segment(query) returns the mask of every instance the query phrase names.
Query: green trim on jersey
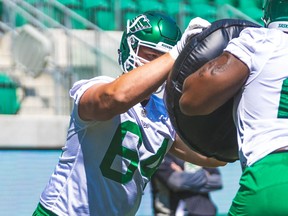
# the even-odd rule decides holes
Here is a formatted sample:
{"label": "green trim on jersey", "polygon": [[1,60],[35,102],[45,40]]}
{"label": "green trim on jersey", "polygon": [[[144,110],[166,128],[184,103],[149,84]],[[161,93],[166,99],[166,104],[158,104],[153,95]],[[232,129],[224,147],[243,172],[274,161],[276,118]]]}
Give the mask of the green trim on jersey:
{"label": "green trim on jersey", "polygon": [[145,160],[141,161],[141,173],[142,175],[148,177],[150,180],[151,178],[151,177],[160,165],[166,153],[168,145],[168,139],[164,139],[164,140],[161,146],[155,154]]}
{"label": "green trim on jersey", "polygon": [[278,116],[276,117],[281,118],[288,118],[288,79],[287,79],[283,81],[281,93],[279,106],[278,111]]}
{"label": "green trim on jersey", "polygon": [[57,216],[56,214],[49,210],[48,210],[39,203],[37,207],[32,216]]}
{"label": "green trim on jersey", "polygon": [[[137,151],[123,146],[122,143],[124,139],[127,132],[133,133],[139,138],[137,146],[140,146],[142,142],[142,137],[141,132],[139,127],[136,123],[129,121],[125,121],[127,122],[121,123],[118,127],[114,135],[107,151],[100,165],[101,172],[105,177],[113,180],[122,184],[124,184],[132,180],[134,173],[138,166],[139,160]],[[127,168],[127,172],[125,173],[119,172],[111,168],[113,163],[117,156],[124,158],[130,161],[130,165]]]}
{"label": "green trim on jersey", "polygon": [[[135,122],[127,121],[120,124],[117,129],[114,135],[107,151],[100,165],[101,173],[107,178],[115,181],[121,184],[125,184],[129,182],[133,179],[133,176],[140,163],[140,168],[141,174],[149,179],[159,166],[164,157],[168,147],[169,140],[165,138],[163,141],[161,146],[155,154],[148,158],[144,160],[140,161],[137,149],[141,147],[143,140],[141,132],[141,128]],[[124,138],[128,131],[138,137],[138,141],[137,146],[135,144],[135,149],[130,149],[122,145]],[[125,173],[114,170],[112,166],[117,157],[120,157],[130,162]]]}

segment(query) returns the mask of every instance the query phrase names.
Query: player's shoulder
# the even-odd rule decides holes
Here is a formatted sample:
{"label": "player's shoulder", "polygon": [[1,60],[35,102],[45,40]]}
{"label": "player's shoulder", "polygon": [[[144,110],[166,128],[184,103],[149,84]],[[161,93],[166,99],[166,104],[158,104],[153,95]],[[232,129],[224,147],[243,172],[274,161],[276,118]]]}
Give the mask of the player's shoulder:
{"label": "player's shoulder", "polygon": [[272,49],[275,47],[279,46],[283,40],[287,41],[287,35],[282,32],[282,31],[275,29],[270,29],[262,27],[258,28],[249,27],[242,30],[238,38],[236,38],[232,39],[229,43],[246,50],[246,52],[256,53],[262,52],[266,52]]}
{"label": "player's shoulder", "polygon": [[245,28],[245,29],[241,31],[240,36],[241,38],[245,38],[248,40],[254,40],[255,42],[266,41],[277,41],[279,37],[282,37],[284,33],[280,30],[276,29],[271,29],[262,27],[258,28],[250,27],[249,28]]}
{"label": "player's shoulder", "polygon": [[103,75],[102,76],[98,76],[90,79],[89,81],[92,82],[113,82],[111,81],[115,80],[115,78]]}
{"label": "player's shoulder", "polygon": [[99,83],[107,83],[111,82],[116,79],[108,76],[99,76],[89,79],[83,79],[75,82],[69,92],[70,92],[70,95],[73,99],[75,96],[76,95],[81,95],[89,88],[93,85]]}
{"label": "player's shoulder", "polygon": [[90,85],[92,82],[92,84],[97,83],[106,83],[111,82],[116,78],[114,78],[107,76],[98,76],[94,77],[90,79],[83,79],[75,82],[73,86],[73,88],[78,88],[84,85]]}

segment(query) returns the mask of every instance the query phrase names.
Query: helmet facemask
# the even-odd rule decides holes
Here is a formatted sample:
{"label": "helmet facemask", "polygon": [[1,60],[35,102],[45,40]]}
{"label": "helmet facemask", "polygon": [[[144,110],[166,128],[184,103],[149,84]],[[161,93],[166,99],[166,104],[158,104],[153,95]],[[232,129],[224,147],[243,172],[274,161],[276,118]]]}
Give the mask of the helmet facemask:
{"label": "helmet facemask", "polygon": [[[145,46],[147,45],[144,45],[143,41],[142,41],[134,35],[131,35],[131,36],[127,38],[128,45],[130,53],[130,54],[127,59],[124,63],[124,73],[126,73],[132,69],[137,68],[135,67],[141,66],[149,61],[139,56],[139,50],[141,46]],[[148,47],[155,49],[153,47],[153,46],[147,46]]]}

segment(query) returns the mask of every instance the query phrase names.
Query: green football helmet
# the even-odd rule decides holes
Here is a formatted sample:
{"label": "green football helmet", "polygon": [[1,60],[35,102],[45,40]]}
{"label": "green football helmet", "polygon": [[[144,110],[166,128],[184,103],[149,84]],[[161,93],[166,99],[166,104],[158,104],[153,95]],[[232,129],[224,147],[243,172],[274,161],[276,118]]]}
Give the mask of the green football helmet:
{"label": "green football helmet", "polygon": [[135,68],[144,64],[141,62],[148,62],[148,61],[138,56],[139,47],[142,46],[148,47],[159,51],[164,53],[170,51],[177,42],[181,37],[181,32],[174,19],[162,13],[153,11],[149,11],[135,17],[134,19],[127,21],[127,25],[126,29],[123,33],[118,54],[119,56],[118,61],[124,73],[126,73]]}
{"label": "green football helmet", "polygon": [[262,18],[264,22],[266,27],[272,28],[276,28],[280,29],[284,31],[288,31],[288,0],[265,0],[263,6],[264,14],[263,18]]}

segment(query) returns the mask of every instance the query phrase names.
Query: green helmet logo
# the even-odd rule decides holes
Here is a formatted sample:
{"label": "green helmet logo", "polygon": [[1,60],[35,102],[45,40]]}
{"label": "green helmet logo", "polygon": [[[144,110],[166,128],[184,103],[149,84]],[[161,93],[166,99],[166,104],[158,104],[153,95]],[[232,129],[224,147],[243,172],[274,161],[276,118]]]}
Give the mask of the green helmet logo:
{"label": "green helmet logo", "polygon": [[122,37],[119,50],[118,51],[119,56],[118,61],[123,71],[127,72],[143,64],[146,60],[138,56],[139,46],[145,46],[151,48],[164,53],[170,51],[177,42],[181,37],[181,32],[174,19],[160,12],[148,11],[138,16],[131,20],[127,20],[127,27],[125,32],[124,30]]}
{"label": "green helmet logo", "polygon": [[265,24],[266,27],[272,28],[276,28],[287,32],[288,30],[288,0],[265,0],[263,6],[264,13],[263,20]]}
{"label": "green helmet logo", "polygon": [[137,19],[133,22],[134,24],[135,25],[130,27],[130,31],[131,33],[135,33],[135,32],[151,28],[152,27],[149,22],[149,21],[145,15],[141,15],[136,18],[134,19]]}

